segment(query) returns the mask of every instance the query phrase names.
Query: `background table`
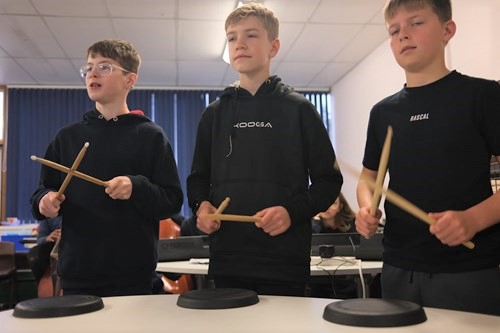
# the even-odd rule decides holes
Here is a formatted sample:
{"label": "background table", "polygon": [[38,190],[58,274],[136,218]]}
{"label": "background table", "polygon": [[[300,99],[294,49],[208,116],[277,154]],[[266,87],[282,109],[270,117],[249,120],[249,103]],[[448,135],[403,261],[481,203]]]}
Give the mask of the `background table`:
{"label": "background table", "polygon": [[[311,257],[311,276],[324,275],[329,275],[333,274],[340,275],[358,275],[360,265],[363,274],[367,274],[374,275],[380,273],[382,268],[382,261],[362,261],[351,258],[347,258],[347,259],[356,261],[351,264],[343,264],[343,261],[337,257],[325,260],[319,265],[315,264],[319,262],[319,257]],[[183,261],[161,262],[157,263],[157,272],[204,275],[208,275],[208,259],[193,259],[190,261]]]}
{"label": "background table", "polygon": [[259,296],[261,302],[251,306],[239,308],[219,310],[199,310],[183,308],[176,306],[178,295],[155,295],[153,296],[136,296],[103,298],[104,309],[88,314],[57,318],[37,319],[26,319],[13,317],[12,310],[0,312],[0,325],[2,333],[65,333],[69,332],[74,333],[150,332],[229,333],[255,332],[320,333],[365,333],[373,332],[407,333],[440,332],[467,333],[477,332],[486,333],[497,333],[500,326],[500,317],[437,309],[425,308],[427,321],[417,325],[392,328],[366,328],[333,324],[322,318],[324,308],[333,301],[332,299],[266,296]]}
{"label": "background table", "polygon": [[[383,263],[380,261],[363,261],[348,257],[346,259],[351,261],[345,265],[345,260],[339,257],[323,260],[319,257],[311,257],[311,276],[338,275],[354,275],[358,290],[358,297],[363,297],[363,281],[367,286],[371,279],[377,274],[381,272]],[[208,259],[193,259],[189,261],[158,262],[156,270],[159,272],[166,273],[192,274],[195,275],[197,286],[205,287],[212,284],[206,282],[206,276],[208,273]],[[369,297],[368,287],[365,287],[365,296]],[[359,272],[361,266],[363,280],[362,282]]]}

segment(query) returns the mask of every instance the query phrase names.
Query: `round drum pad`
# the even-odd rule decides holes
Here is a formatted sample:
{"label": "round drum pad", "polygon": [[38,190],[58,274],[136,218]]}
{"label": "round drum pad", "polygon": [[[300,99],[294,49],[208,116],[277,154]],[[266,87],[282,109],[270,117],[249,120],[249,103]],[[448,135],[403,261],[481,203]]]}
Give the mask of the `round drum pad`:
{"label": "round drum pad", "polygon": [[411,302],[399,300],[389,300],[383,299],[370,298],[366,299],[351,299],[331,303],[324,308],[323,319],[333,323],[352,326],[373,327],[394,327],[418,324],[424,322],[427,318],[423,309],[421,306]]}
{"label": "round drum pad", "polygon": [[195,309],[224,309],[242,307],[257,304],[259,300],[257,293],[251,290],[232,288],[210,288],[206,289],[196,290],[186,292],[178,296],[177,305],[181,307]]}
{"label": "round drum pad", "polygon": [[15,306],[13,313],[14,317],[27,318],[45,318],[69,316],[93,312],[102,309],[104,305],[100,297],[88,295],[65,295],[67,296],[62,296],[43,298],[39,298],[22,301]]}

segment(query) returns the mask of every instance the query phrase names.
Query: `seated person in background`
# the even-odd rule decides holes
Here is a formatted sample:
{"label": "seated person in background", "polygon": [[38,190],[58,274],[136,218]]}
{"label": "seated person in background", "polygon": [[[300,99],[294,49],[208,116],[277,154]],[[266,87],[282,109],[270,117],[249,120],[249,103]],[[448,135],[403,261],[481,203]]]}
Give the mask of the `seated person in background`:
{"label": "seated person in background", "polygon": [[313,233],[349,232],[355,232],[355,214],[350,207],[342,193],[340,193],[334,203],[325,211],[320,213],[313,217],[312,222],[312,227]]}
{"label": "seated person in background", "polygon": [[61,233],[61,223],[62,219],[60,215],[56,217],[47,219],[40,221],[38,226],[37,243],[39,245],[46,243],[51,243],[52,247],[59,238]]}
{"label": "seated person in background", "polygon": [[[51,279],[51,272],[47,272],[50,268],[51,252],[53,249],[61,234],[61,223],[62,219],[60,216],[39,221],[37,239],[37,245],[30,249],[28,253],[28,261],[37,285],[39,285],[42,277],[46,276]],[[46,294],[40,295],[40,290],[38,296],[51,296],[53,290],[49,290]],[[53,284],[51,280],[49,281],[49,286]]]}
{"label": "seated person in background", "polygon": [[[311,219],[313,233],[327,233],[350,232],[355,232],[355,214],[350,207],[342,193],[340,193],[334,203],[325,211],[318,214]],[[352,276],[345,276],[316,276],[312,277],[308,285],[307,294],[310,297],[319,297],[344,299],[357,297],[357,286]]]}

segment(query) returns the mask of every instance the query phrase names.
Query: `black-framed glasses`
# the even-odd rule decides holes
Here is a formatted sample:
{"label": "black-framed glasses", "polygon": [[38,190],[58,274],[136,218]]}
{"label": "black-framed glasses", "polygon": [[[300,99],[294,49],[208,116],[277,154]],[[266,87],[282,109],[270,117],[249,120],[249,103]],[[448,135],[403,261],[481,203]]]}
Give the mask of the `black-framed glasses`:
{"label": "black-framed glasses", "polygon": [[112,74],[113,68],[116,68],[128,73],[132,73],[132,72],[121,67],[120,66],[109,63],[100,63],[95,66],[91,65],[88,64],[81,67],[80,70],[80,74],[82,78],[86,78],[91,71],[95,70],[99,75],[104,76],[109,76]]}

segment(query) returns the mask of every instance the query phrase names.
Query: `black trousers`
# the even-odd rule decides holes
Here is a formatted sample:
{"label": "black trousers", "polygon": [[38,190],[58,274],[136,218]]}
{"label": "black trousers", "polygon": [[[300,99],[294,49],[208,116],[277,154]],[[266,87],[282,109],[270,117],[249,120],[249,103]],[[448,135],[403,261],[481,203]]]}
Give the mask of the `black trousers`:
{"label": "black trousers", "polygon": [[401,269],[384,263],[381,276],[382,297],[388,299],[397,299],[411,301],[422,306],[495,315],[500,315],[500,268],[496,267],[483,270],[455,273],[427,273]]}

